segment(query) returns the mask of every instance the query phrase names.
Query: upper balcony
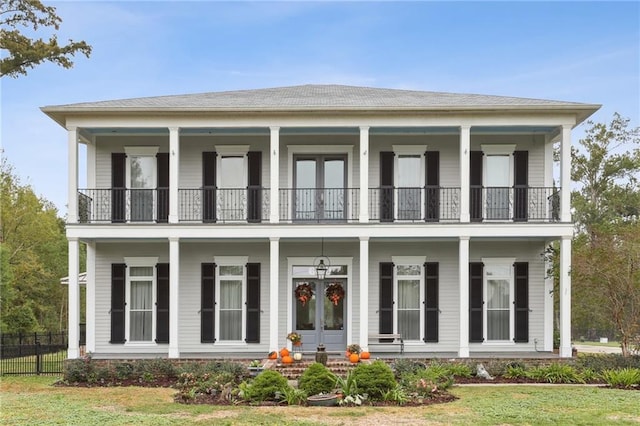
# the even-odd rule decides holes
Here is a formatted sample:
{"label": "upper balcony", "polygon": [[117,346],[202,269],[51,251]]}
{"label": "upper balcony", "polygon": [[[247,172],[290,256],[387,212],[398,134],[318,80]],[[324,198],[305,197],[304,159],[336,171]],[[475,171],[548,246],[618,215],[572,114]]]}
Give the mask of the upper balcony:
{"label": "upper balcony", "polygon": [[[427,186],[420,188],[408,188],[386,187],[368,189],[368,202],[365,215],[367,223],[422,223],[459,222],[461,217],[460,188]],[[227,223],[271,223],[271,189],[259,187],[250,187],[245,189],[203,188],[179,189],[178,219],[180,223],[222,224]],[[486,187],[476,186],[470,188],[469,213],[472,222],[552,222],[560,219],[560,194],[558,188],[540,187]],[[80,223],[165,223],[169,221],[169,188],[147,189],[114,189],[80,189],[78,197],[78,217]],[[362,222],[360,188],[280,188],[278,192],[278,223],[308,224],[313,223],[341,223]]]}

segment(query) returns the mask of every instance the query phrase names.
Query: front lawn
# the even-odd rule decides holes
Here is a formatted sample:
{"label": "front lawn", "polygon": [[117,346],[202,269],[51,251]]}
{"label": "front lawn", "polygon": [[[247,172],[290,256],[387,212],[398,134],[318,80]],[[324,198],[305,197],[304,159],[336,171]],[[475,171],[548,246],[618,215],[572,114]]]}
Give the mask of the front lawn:
{"label": "front lawn", "polygon": [[384,424],[560,424],[637,424],[640,420],[640,391],[577,386],[504,386],[494,385],[451,388],[452,393],[461,398],[454,402],[423,407],[269,407],[186,405],[173,402],[174,389],[165,388],[115,387],[80,388],[76,387],[53,387],[56,378],[42,377],[3,377],[0,386],[1,409],[0,423],[10,425],[60,424],[79,425],[100,423],[105,425],[134,424],[162,425],[167,424],[289,424],[293,425]]}

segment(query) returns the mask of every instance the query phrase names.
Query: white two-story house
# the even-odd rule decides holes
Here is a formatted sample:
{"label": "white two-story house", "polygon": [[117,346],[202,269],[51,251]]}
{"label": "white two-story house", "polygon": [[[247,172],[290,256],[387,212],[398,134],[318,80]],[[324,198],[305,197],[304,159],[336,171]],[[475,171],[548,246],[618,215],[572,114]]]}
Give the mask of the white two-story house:
{"label": "white two-story house", "polygon": [[[381,339],[380,335],[402,335],[405,354],[466,357],[500,353],[515,356],[553,350],[554,298],[559,298],[560,357],[571,357],[570,325],[571,281],[570,147],[572,129],[596,111],[599,105],[535,99],[324,85],[303,86],[118,100],[43,107],[44,112],[68,131],[69,358],[79,357],[79,244],[87,244],[86,347],[96,358],[152,357],[187,358],[223,357],[229,354],[261,355],[289,344],[285,336],[292,331],[302,334],[304,351],[313,352],[321,342],[331,351],[343,351],[347,344],[358,343],[375,353],[397,351],[397,340]],[[560,240],[560,289],[554,292],[552,281],[546,277],[545,245]],[[79,186],[79,144],[86,145],[86,185]],[[560,145],[559,187],[553,183],[553,147]]]}

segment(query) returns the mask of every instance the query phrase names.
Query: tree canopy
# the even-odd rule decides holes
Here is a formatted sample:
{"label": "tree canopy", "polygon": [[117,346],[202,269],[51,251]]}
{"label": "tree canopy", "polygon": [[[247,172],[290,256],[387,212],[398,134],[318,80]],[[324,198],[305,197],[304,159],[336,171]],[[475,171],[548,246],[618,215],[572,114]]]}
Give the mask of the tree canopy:
{"label": "tree canopy", "polygon": [[629,128],[629,120],[616,113],[609,124],[589,122],[585,135],[572,150],[572,179],[580,185],[572,194],[573,215],[577,230],[572,259],[573,295],[572,319],[574,332],[579,336],[594,331],[602,333],[612,330],[621,341],[623,353],[628,354],[631,343],[640,333],[640,192],[637,185],[640,174],[640,128]]}
{"label": "tree canopy", "polygon": [[22,184],[12,168],[5,159],[0,164],[0,190],[1,262],[0,324],[2,332],[56,331],[66,329],[66,290],[60,283],[60,278],[67,275],[67,258],[68,248],[64,230],[64,221],[57,216],[57,210],[54,205],[45,199],[38,197],[30,186]]}
{"label": "tree canopy", "polygon": [[84,41],[78,41],[68,40],[68,44],[59,44],[56,34],[50,35],[48,39],[28,37],[25,32],[37,32],[46,29],[51,31],[59,29],[62,19],[57,15],[54,7],[46,6],[38,0],[3,0],[0,4],[0,48],[2,52],[2,59],[0,59],[0,76],[7,76],[16,78],[20,75],[26,75],[28,70],[46,61],[51,62],[66,68],[71,68],[74,64],[72,58],[77,53],[83,54],[88,58],[93,48]]}

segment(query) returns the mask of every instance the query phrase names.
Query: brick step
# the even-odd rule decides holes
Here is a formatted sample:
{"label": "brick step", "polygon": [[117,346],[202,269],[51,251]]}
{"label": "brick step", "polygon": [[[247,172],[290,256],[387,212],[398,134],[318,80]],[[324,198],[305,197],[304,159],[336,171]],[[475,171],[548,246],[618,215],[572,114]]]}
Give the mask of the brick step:
{"label": "brick step", "polygon": [[[300,376],[308,367],[315,362],[311,360],[302,360],[289,365],[275,364],[270,368],[274,368],[289,380],[297,380]],[[358,364],[353,364],[346,360],[330,360],[327,363],[327,368],[333,373],[340,376],[344,376]]]}

